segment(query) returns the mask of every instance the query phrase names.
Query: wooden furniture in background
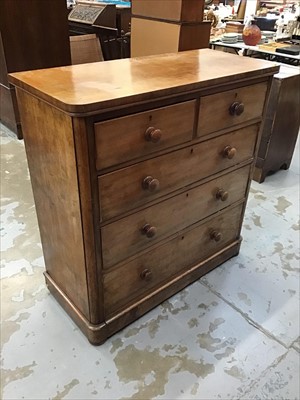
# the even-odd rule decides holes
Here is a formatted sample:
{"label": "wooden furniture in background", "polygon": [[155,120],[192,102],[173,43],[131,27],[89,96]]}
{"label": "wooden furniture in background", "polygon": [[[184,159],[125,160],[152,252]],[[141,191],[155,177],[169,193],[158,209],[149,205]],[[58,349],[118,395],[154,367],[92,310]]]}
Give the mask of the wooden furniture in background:
{"label": "wooden furniture in background", "polygon": [[119,38],[122,34],[122,32],[125,34],[129,32],[130,32],[131,18],[131,7],[129,6],[125,6],[117,3],[116,8],[116,24],[119,34]]}
{"label": "wooden furniture in background", "polygon": [[0,118],[3,123],[22,139],[22,133],[16,101],[14,88],[8,83],[7,74],[13,72],[59,66],[71,64],[67,17],[67,9],[65,0],[30,0],[26,1],[22,0],[0,0],[0,30],[1,34],[0,41],[0,96],[1,100],[0,109]]}
{"label": "wooden furniture in background", "polygon": [[254,179],[261,183],[269,173],[278,171],[280,169],[288,169],[291,162],[297,140],[300,123],[300,94],[299,90],[300,86],[300,77],[299,68],[281,65],[279,73],[275,75],[272,83],[270,99],[263,126],[261,143],[260,144],[254,175]]}
{"label": "wooden furniture in background", "polygon": [[118,38],[118,32],[117,28],[111,28],[99,26],[94,25],[94,29],[99,39],[101,46],[103,57],[105,61],[122,58],[124,58],[123,47],[123,43],[121,38]]}
{"label": "wooden furniture in background", "polygon": [[69,14],[68,18],[70,34],[73,35],[77,35],[96,34],[99,38],[101,45],[104,60],[108,60],[122,58],[130,57],[130,31],[131,9],[128,3],[121,4],[116,0],[114,4],[110,4],[85,0],[80,0]]}
{"label": "wooden furniture in background", "polygon": [[131,55],[132,57],[167,53],[204,48],[209,46],[209,41],[211,26],[210,21],[206,21],[195,23],[172,22],[148,19],[133,16],[131,20]]}
{"label": "wooden furniture in background", "polygon": [[129,2],[124,2],[116,0],[110,3],[100,2],[95,2],[92,0],[78,0],[76,5],[70,12],[68,17],[70,30],[73,34],[93,33],[93,25],[97,25],[103,27],[118,28],[118,35],[120,38],[122,30],[125,34],[130,31],[131,8]]}
{"label": "wooden furniture in background", "polygon": [[145,0],[132,0],[132,14],[156,19],[172,21],[199,22],[203,21],[204,5],[204,0],[165,0],[161,1]]}
{"label": "wooden furniture in background", "polygon": [[70,39],[71,57],[72,65],[88,63],[100,61],[103,61],[103,57],[101,48],[99,40],[95,33],[88,35],[71,36]]}
{"label": "wooden furniture in background", "polygon": [[184,287],[239,252],[241,240],[240,233],[267,94],[273,75],[279,68],[272,63],[205,49],[159,56],[120,60],[13,74],[9,78],[16,88],[46,267],[46,281],[50,290],[87,336],[92,343],[100,344],[108,337]]}
{"label": "wooden furniture in background", "polygon": [[203,22],[204,0],[158,0],[154,2],[151,0],[132,0],[132,7],[131,32],[131,57],[160,54],[209,47],[209,42],[211,23],[208,21]]}
{"label": "wooden furniture in background", "polygon": [[104,4],[95,2],[83,1],[79,1],[69,14],[68,18],[70,33],[75,35],[82,34],[90,34],[94,33],[93,25],[95,24],[100,26],[112,28],[116,28],[116,6],[112,4]]}

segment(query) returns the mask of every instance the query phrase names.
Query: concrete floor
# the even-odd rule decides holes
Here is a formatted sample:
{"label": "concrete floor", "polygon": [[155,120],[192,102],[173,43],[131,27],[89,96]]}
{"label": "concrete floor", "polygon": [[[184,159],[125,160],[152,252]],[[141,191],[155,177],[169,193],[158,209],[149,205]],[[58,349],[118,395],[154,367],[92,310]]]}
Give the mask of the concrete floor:
{"label": "concrete floor", "polygon": [[2,353],[2,399],[155,399],[299,399],[299,187],[299,148],[297,148],[289,171],[279,171],[260,185],[253,181],[242,234],[244,238],[239,256],[230,260],[109,339],[104,345],[97,347],[91,345],[46,289],[43,277],[44,264],[23,142],[12,138],[12,133],[2,126],[1,142],[1,235],[2,333],[1,337]]}

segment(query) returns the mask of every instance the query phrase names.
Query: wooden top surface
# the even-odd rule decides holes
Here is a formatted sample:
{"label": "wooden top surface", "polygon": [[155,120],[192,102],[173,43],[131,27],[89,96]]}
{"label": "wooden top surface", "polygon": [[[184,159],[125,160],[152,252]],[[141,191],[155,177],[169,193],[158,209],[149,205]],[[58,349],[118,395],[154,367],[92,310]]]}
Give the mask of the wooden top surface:
{"label": "wooden top surface", "polygon": [[151,99],[224,84],[239,80],[271,75],[277,72],[279,68],[276,64],[266,61],[243,57],[208,49],[197,50],[168,54],[85,64],[47,69],[14,73],[8,75],[11,83],[41,98],[66,112],[74,114],[83,114],[98,111],[117,106],[151,100]]}

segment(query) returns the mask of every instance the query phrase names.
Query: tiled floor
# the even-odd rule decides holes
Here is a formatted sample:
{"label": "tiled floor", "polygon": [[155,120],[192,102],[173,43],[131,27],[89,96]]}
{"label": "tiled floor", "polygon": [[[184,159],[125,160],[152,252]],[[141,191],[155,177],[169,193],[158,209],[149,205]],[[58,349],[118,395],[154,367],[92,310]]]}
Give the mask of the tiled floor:
{"label": "tiled floor", "polygon": [[101,346],[95,347],[90,344],[45,288],[43,276],[44,264],[23,143],[12,138],[8,130],[2,126],[1,141],[1,219],[2,347],[2,399],[9,399],[155,399],[299,399],[299,192],[299,147],[296,151],[290,170],[277,172],[260,185],[253,181],[242,234],[244,238],[239,256],[230,260],[114,336]]}

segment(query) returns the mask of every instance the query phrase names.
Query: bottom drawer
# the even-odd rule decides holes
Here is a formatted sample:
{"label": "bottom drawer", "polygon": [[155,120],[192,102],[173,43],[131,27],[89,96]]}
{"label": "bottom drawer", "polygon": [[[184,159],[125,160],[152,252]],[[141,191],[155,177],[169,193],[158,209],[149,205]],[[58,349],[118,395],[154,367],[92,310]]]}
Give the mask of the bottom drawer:
{"label": "bottom drawer", "polygon": [[243,204],[240,204],[225,211],[197,226],[196,228],[186,231],[175,238],[164,244],[152,247],[148,252],[144,253],[133,260],[125,264],[104,275],[104,297],[105,311],[106,317],[123,308],[133,300],[139,299],[152,290],[157,288],[168,280],[187,268],[192,266],[210,256],[238,238],[240,229]]}

